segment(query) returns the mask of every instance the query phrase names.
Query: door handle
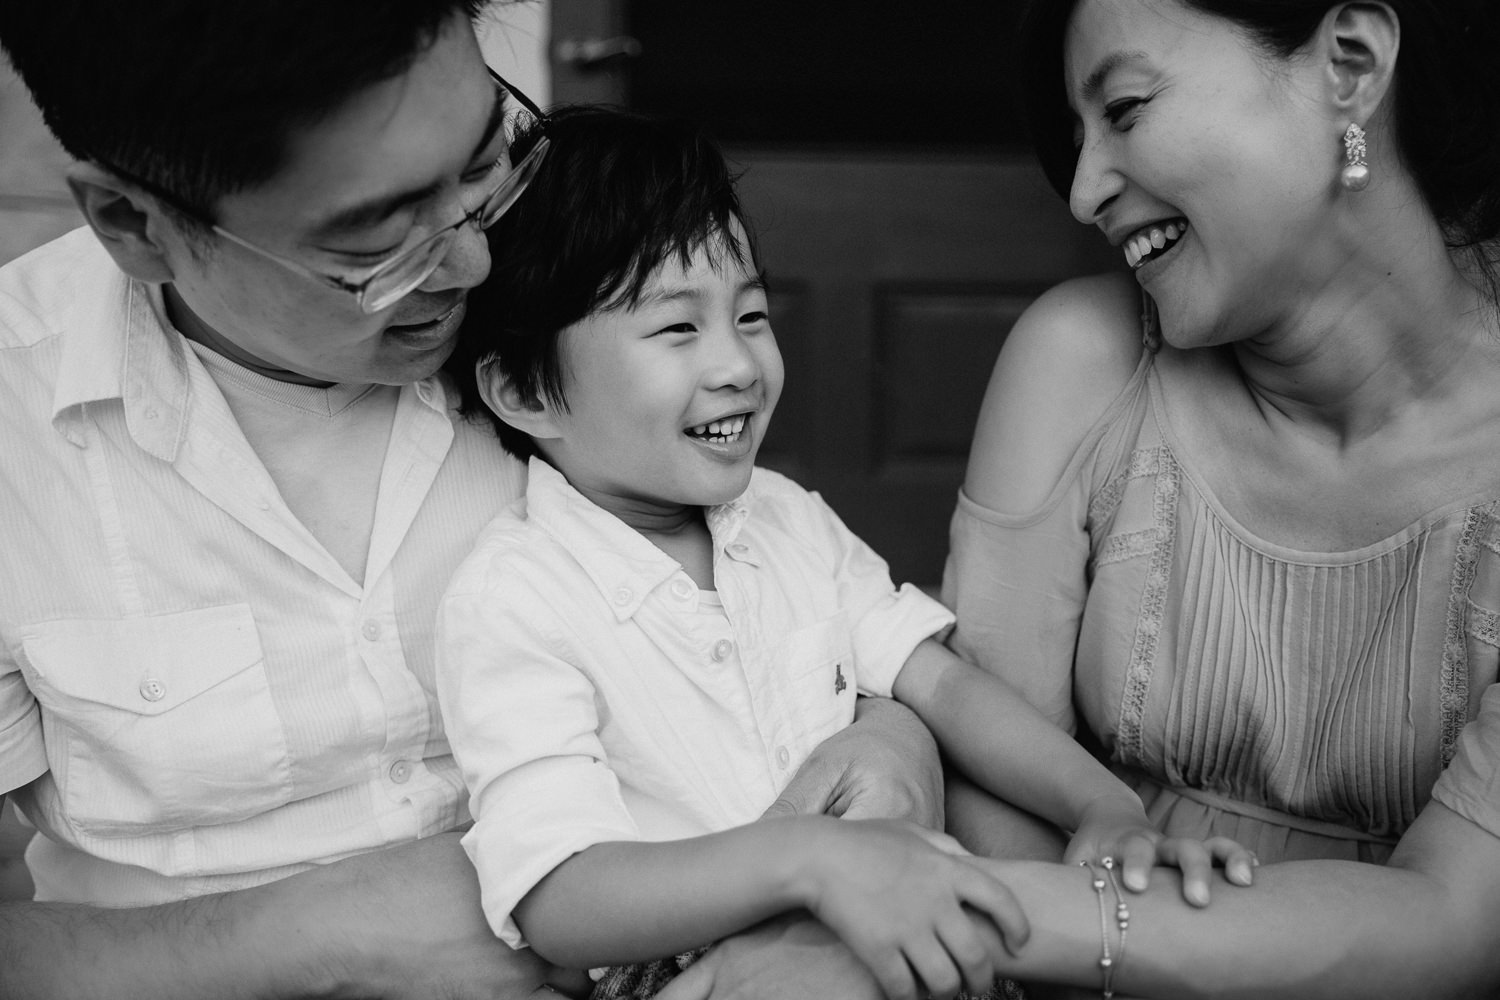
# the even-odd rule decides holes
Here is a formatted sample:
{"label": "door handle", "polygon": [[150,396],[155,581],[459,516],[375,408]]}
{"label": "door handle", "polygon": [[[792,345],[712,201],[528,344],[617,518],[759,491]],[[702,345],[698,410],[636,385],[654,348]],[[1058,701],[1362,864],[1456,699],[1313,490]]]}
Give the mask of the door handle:
{"label": "door handle", "polygon": [[623,35],[605,38],[565,39],[555,45],[554,54],[557,61],[579,72],[590,72],[605,68],[604,64],[624,59],[633,59],[639,57],[642,51],[641,43],[635,38]]}

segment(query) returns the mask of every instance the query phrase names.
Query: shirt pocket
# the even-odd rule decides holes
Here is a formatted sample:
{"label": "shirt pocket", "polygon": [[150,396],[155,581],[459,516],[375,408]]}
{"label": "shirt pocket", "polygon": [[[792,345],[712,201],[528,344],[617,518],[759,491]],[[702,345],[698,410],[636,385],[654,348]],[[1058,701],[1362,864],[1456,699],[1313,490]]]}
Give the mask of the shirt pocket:
{"label": "shirt pocket", "polygon": [[283,725],[271,694],[255,623],[248,605],[232,605],[133,619],[55,621],[33,626],[22,635],[22,650],[43,715],[49,763],[70,822],[81,831],[97,834],[140,834],[240,821],[291,799],[290,757]]}
{"label": "shirt pocket", "polygon": [[843,729],[853,721],[856,691],[853,655],[847,616],[839,611],[835,616],[792,632],[775,647],[772,662],[780,665],[787,679],[785,692],[792,718],[796,720],[802,758],[826,738]]}

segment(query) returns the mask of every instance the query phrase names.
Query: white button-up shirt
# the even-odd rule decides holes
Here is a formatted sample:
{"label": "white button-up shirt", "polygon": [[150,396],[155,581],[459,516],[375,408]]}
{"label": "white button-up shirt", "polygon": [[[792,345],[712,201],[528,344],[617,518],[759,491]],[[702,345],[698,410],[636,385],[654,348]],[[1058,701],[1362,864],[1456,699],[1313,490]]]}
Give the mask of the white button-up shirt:
{"label": "white button-up shirt", "polygon": [[894,587],[886,564],[817,497],[772,471],[757,469],[744,497],[708,511],[719,609],[705,610],[707,598],[673,558],[573,489],[552,467],[533,459],[527,497],[489,526],[451,584],[439,611],[438,689],[450,739],[468,785],[476,824],[463,841],[480,874],[484,909],[493,929],[513,946],[522,943],[510,911],[555,865],[594,843],[619,840],[667,840],[698,835],[752,822],[767,808],[817,744],[853,721],[855,692],[885,695],[916,644],[951,625],[949,611],[911,586]]}
{"label": "white button-up shirt", "polygon": [[433,686],[432,631],[438,594],[484,524],[524,489],[524,466],[504,454],[489,431],[452,417],[438,378],[402,388],[392,425],[363,584],[356,582],[289,511],[198,357],[163,321],[159,289],[125,278],[88,230],[79,230],[0,270],[0,526],[5,565],[0,575],[0,792],[31,784],[15,798],[42,833],[27,853],[41,898],[135,905],[254,885],[327,861],[451,828],[467,819],[465,797],[441,727]]}

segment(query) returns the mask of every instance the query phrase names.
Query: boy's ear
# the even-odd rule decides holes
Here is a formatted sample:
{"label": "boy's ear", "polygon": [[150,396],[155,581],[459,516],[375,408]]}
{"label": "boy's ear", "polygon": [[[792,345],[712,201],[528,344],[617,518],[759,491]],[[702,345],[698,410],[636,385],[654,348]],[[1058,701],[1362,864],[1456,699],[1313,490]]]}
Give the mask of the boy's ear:
{"label": "boy's ear", "polygon": [[534,400],[526,400],[513,381],[501,371],[499,363],[482,361],[476,364],[475,374],[481,398],[487,407],[508,425],[538,440],[561,437],[554,416],[554,408],[544,395]]}
{"label": "boy's ear", "polygon": [[67,181],[74,198],[89,225],[120,268],[133,278],[152,283],[170,282],[174,278],[166,240],[168,224],[158,207],[133,186],[91,163],[81,162],[69,168]]}
{"label": "boy's ear", "polygon": [[1323,60],[1328,99],[1336,115],[1343,120],[1367,124],[1381,105],[1392,83],[1400,41],[1400,25],[1398,15],[1384,2],[1348,2],[1333,7],[1325,14],[1316,42]]}

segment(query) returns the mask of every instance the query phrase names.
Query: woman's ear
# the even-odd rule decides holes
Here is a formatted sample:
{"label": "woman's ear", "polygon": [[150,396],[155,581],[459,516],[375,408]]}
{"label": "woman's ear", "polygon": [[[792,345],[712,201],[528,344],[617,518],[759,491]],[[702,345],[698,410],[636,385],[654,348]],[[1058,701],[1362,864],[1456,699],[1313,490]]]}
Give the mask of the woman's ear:
{"label": "woman's ear", "polygon": [[69,169],[67,181],[75,200],[89,225],[120,268],[133,278],[152,283],[170,282],[174,277],[165,237],[169,225],[158,206],[133,186],[91,163],[79,162]]}
{"label": "woman's ear", "polygon": [[508,425],[536,440],[552,439],[562,436],[555,417],[556,406],[542,394],[533,399],[527,399],[512,379],[505,375],[495,360],[476,362],[475,373],[481,399],[493,413]]}
{"label": "woman's ear", "polygon": [[1392,83],[1400,44],[1400,23],[1396,12],[1384,2],[1348,2],[1332,7],[1325,16],[1318,35],[1319,53],[1325,62],[1326,95],[1336,117],[1345,122],[1368,123],[1381,105]]}

